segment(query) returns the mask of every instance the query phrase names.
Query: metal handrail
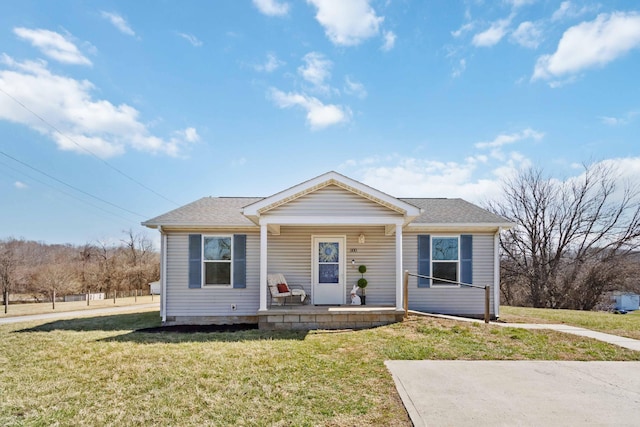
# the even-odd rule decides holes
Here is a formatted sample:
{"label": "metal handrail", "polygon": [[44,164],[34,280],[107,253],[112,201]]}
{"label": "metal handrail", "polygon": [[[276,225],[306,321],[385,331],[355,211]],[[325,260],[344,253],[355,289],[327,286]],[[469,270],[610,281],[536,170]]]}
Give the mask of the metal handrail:
{"label": "metal handrail", "polygon": [[422,278],[444,282],[472,288],[483,289],[485,290],[485,303],[484,322],[489,324],[490,318],[490,285],[478,285],[445,279],[411,273],[407,270],[405,270],[404,277],[404,307],[405,313],[404,317],[408,318],[408,282],[409,276],[420,278]]}
{"label": "metal handrail", "polygon": [[463,286],[476,288],[480,289],[484,289],[486,287],[483,285],[478,285],[461,282],[457,281],[453,281],[446,279],[430,276],[418,275],[420,274],[407,273],[411,276],[428,279],[455,284],[461,285]]}

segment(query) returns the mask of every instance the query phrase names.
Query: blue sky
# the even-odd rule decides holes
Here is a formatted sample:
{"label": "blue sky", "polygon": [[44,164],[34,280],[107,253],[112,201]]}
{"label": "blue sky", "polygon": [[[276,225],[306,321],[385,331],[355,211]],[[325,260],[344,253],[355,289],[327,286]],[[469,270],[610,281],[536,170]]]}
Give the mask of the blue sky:
{"label": "blue sky", "polygon": [[541,167],[549,175],[563,180],[581,174],[581,163],[608,162],[619,172],[621,178],[640,185],[640,6],[634,1],[477,0],[463,1],[354,0],[154,1],[23,1],[3,4],[0,21],[0,238],[12,236],[54,243],[78,243],[120,239],[123,230],[142,231],[139,222],[205,196],[267,196],[332,169],[397,197],[460,197],[479,203],[499,196],[500,180],[528,166]]}

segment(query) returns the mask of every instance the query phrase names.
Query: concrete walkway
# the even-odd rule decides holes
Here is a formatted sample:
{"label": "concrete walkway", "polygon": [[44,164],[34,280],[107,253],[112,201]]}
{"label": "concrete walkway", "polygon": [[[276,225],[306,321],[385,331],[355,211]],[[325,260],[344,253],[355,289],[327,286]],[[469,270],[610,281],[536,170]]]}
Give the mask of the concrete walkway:
{"label": "concrete walkway", "polygon": [[491,324],[493,324],[505,327],[510,327],[528,329],[540,329],[552,330],[590,338],[616,345],[631,350],[640,351],[640,340],[600,332],[564,324],[529,324],[507,323],[492,322]]}
{"label": "concrete walkway", "polygon": [[[640,340],[599,332],[583,328],[562,324],[535,324],[513,323],[492,322],[489,324],[505,327],[509,327],[527,329],[552,330],[590,338],[616,345],[631,350],[640,351]],[[484,323],[482,320],[459,317],[447,315],[432,314],[414,311],[410,311],[411,314],[430,317],[434,317],[465,322]]]}
{"label": "concrete walkway", "polygon": [[0,318],[0,325],[31,321],[64,319],[82,317],[128,312],[147,311],[154,309],[159,309],[159,302],[155,303],[141,304],[123,306],[89,309],[72,311],[49,313],[30,315],[7,317]]}
{"label": "concrete walkway", "polygon": [[415,426],[562,426],[640,426],[640,362],[512,361],[422,361],[390,361],[384,362],[392,375],[407,412]]}

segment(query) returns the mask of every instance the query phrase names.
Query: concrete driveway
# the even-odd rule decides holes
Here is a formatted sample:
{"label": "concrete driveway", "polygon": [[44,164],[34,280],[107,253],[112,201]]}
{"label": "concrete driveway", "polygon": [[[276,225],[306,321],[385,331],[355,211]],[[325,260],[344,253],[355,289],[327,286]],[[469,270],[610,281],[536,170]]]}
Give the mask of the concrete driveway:
{"label": "concrete driveway", "polygon": [[386,365],[393,377],[404,404],[415,426],[632,426],[640,426],[640,362],[514,361],[386,361]]}

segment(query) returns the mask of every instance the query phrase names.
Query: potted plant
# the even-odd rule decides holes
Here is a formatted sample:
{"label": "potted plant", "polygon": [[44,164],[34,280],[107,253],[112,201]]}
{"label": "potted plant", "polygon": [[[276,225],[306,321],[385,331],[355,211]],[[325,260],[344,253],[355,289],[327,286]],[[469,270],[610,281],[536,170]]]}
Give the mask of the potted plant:
{"label": "potted plant", "polygon": [[364,265],[360,265],[358,269],[358,270],[361,274],[362,277],[357,281],[357,285],[361,290],[362,294],[361,299],[361,305],[365,305],[366,296],[365,295],[365,289],[368,285],[368,281],[364,278],[364,274],[367,270],[366,266]]}

